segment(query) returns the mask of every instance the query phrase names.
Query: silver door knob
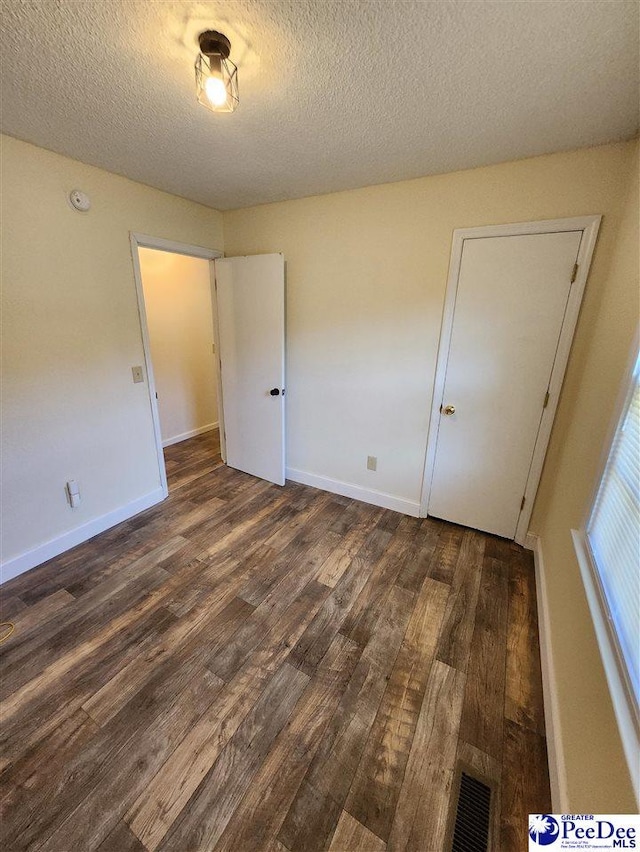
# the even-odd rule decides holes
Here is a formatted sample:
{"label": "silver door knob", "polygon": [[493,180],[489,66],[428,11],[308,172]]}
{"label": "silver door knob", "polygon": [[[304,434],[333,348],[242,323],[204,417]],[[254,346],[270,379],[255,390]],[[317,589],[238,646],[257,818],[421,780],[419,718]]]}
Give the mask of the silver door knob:
{"label": "silver door knob", "polygon": [[450,416],[454,414],[456,410],[454,405],[447,405],[442,408],[442,413],[445,415]]}

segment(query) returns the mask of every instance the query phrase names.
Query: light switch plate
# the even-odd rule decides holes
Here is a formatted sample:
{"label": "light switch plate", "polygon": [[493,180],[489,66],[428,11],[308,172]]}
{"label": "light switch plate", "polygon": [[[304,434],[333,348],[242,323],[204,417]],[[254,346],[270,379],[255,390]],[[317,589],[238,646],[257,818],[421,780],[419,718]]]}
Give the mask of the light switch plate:
{"label": "light switch plate", "polygon": [[371,471],[376,471],[377,469],[377,457],[372,456],[368,456],[367,459],[367,469]]}
{"label": "light switch plate", "polygon": [[142,366],[134,366],[130,369],[132,369],[133,383],[141,383],[144,381],[143,370]]}

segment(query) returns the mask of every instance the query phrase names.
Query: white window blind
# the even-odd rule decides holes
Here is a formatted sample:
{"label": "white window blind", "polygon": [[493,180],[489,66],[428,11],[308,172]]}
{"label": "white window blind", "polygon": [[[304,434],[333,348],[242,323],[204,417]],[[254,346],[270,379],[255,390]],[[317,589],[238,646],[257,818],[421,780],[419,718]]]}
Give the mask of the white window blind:
{"label": "white window blind", "polygon": [[586,536],[593,564],[598,578],[604,604],[628,688],[637,706],[640,701],[640,382],[640,356],[634,370],[632,383],[612,445],[606,466],[586,528]]}

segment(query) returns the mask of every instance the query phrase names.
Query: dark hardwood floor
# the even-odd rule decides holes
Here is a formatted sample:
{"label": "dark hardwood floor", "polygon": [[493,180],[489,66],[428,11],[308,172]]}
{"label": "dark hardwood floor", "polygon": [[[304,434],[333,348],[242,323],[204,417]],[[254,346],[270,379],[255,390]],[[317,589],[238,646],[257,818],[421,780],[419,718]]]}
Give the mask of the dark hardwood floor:
{"label": "dark hardwood floor", "polygon": [[216,432],[168,448],[169,500],[1,587],[2,617],[15,621],[15,632],[0,648],[2,691],[0,840],[3,849],[60,852],[175,850],[383,852],[445,852],[460,766],[485,780],[493,792],[492,850],[504,852],[527,849],[527,813],[550,811],[532,560],[529,553],[506,541],[431,519],[419,520],[291,483],[282,489],[221,465]]}

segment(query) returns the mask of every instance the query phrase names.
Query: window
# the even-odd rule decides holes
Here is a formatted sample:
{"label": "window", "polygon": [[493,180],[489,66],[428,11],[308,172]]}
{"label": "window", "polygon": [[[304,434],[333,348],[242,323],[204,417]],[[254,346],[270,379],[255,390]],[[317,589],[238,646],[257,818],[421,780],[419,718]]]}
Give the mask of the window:
{"label": "window", "polygon": [[640,433],[640,356],[636,355],[621,410],[598,487],[583,530],[573,534],[591,612],[620,729],[636,792],[640,786],[640,772],[638,766],[638,746],[640,738]]}
{"label": "window", "polygon": [[592,511],[586,529],[586,538],[598,576],[629,686],[637,704],[640,698],[640,640],[638,622],[640,615],[640,517],[639,513],[640,469],[640,409],[639,358],[636,362],[629,398],[618,427]]}

